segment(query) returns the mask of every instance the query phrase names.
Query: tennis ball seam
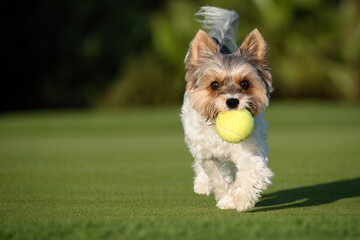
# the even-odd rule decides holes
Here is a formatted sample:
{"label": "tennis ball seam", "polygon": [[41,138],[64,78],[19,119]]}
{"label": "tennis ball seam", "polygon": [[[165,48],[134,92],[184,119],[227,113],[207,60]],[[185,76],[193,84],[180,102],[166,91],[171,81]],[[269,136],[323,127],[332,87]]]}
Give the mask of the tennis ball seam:
{"label": "tennis ball seam", "polygon": [[234,135],[239,138],[240,138],[240,142],[241,141],[245,140],[240,136],[235,133],[223,128],[219,125],[218,126],[221,130]]}

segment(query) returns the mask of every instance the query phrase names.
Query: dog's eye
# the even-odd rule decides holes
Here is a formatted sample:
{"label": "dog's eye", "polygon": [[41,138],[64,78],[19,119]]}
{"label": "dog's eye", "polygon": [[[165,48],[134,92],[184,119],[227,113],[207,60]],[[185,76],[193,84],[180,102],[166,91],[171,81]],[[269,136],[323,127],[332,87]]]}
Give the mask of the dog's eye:
{"label": "dog's eye", "polygon": [[241,87],[245,90],[247,90],[248,89],[250,85],[248,81],[247,80],[243,80],[240,84]]}
{"label": "dog's eye", "polygon": [[211,87],[213,90],[217,90],[219,87],[219,83],[216,81],[215,81],[211,83]]}

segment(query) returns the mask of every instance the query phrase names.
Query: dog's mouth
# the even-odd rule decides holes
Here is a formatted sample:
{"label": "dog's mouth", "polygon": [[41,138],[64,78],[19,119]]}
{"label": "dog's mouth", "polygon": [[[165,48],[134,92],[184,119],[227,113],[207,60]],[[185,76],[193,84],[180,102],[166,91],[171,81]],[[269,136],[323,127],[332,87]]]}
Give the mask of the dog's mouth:
{"label": "dog's mouth", "polygon": [[252,115],[253,118],[254,116],[254,111],[253,113],[252,108],[248,107],[244,108],[249,111]]}
{"label": "dog's mouth", "polygon": [[[211,123],[209,124],[211,125],[215,125],[216,119],[218,115],[221,112],[219,111],[211,117],[209,117],[207,118],[207,122]],[[234,111],[246,109],[247,110],[250,112],[253,118],[255,117],[254,112],[251,107],[246,107],[242,109],[232,109],[227,111]]]}

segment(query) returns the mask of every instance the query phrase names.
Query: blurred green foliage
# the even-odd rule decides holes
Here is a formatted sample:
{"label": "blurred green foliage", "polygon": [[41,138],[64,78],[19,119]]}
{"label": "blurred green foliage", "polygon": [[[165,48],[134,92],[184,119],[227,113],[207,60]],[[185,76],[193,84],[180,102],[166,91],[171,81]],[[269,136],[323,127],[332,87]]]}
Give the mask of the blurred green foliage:
{"label": "blurred green foliage", "polygon": [[[332,98],[352,100],[359,100],[360,83],[360,3],[354,0],[332,1],[319,0],[295,1],[250,0],[233,2],[221,1],[210,1],[209,5],[217,6],[236,10],[239,14],[240,18],[238,37],[239,44],[253,28],[258,28],[268,42],[270,58],[270,64],[273,71],[274,97],[285,98]],[[166,104],[180,102],[184,87],[184,66],[183,62],[189,42],[193,38],[200,26],[194,19],[193,15],[203,3],[202,1],[168,1],[162,8],[149,14],[149,19],[151,30],[151,43],[143,54],[131,56],[129,63],[123,66],[99,102],[101,106],[110,106],[115,107],[136,104]]]}
{"label": "blurred green foliage", "polygon": [[176,104],[181,102],[185,83],[183,62],[189,43],[201,26],[194,19],[194,14],[203,5],[216,6],[236,10],[239,14],[238,45],[253,28],[258,28],[268,43],[270,66],[273,72],[274,98],[302,98],[339,99],[357,102],[360,98],[360,2],[356,0],[250,0],[236,1],[214,0],[197,0],[189,1],[172,0],[100,1],[75,1],[65,0],[57,3],[41,1],[19,3],[13,2],[3,21],[6,43],[3,50],[8,59],[8,64],[4,74],[12,74],[17,81],[9,81],[12,86],[6,93],[11,95],[12,101],[5,101],[10,97],[4,98],[1,102],[1,109],[52,107],[77,107],[92,106],[114,108],[130,106]]}

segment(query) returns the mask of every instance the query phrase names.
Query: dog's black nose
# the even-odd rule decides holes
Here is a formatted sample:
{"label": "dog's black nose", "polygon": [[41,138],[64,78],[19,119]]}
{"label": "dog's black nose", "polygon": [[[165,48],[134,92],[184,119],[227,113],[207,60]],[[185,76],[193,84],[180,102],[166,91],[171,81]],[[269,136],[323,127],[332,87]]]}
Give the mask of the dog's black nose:
{"label": "dog's black nose", "polygon": [[230,98],[226,100],[226,103],[229,108],[232,109],[236,108],[239,104],[239,100],[235,98]]}

